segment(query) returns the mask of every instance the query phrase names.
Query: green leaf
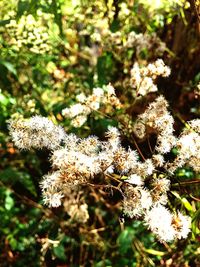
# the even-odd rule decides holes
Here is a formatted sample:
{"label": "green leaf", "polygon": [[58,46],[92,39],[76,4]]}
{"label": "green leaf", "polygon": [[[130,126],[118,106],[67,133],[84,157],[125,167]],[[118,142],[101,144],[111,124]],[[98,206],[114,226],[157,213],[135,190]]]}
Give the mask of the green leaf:
{"label": "green leaf", "polygon": [[30,5],[29,1],[27,1],[19,0],[17,8],[17,17],[20,18],[25,12],[29,10],[29,5]]}
{"label": "green leaf", "polygon": [[165,254],[165,252],[152,249],[145,249],[146,252],[152,255],[160,256],[164,256]]}
{"label": "green leaf", "polygon": [[108,53],[108,52],[104,55],[98,58],[97,67],[98,80],[100,85],[101,86],[108,83],[110,78],[110,76],[108,79],[108,72],[109,74],[111,69],[112,71],[113,65],[113,57],[112,53]]}
{"label": "green leaf", "polygon": [[0,64],[2,65],[9,71],[16,76],[17,76],[17,72],[13,64],[9,62],[2,60],[0,60]]}
{"label": "green leaf", "polygon": [[97,267],[111,267],[112,266],[112,262],[108,259],[107,259],[100,261],[93,266]]}
{"label": "green leaf", "polygon": [[63,35],[62,22],[62,17],[60,8],[59,3],[59,1],[53,0],[52,1],[51,5],[52,11],[52,12],[54,15],[54,20],[57,25],[58,25],[60,32],[61,36]]}
{"label": "green leaf", "polygon": [[9,103],[8,98],[6,98],[0,91],[0,103],[4,106],[5,106]]}
{"label": "green leaf", "polygon": [[125,254],[131,247],[132,242],[135,236],[135,230],[130,227],[128,227],[123,230],[125,231],[122,231],[117,240],[117,242],[119,245],[119,249],[120,253]]}
{"label": "green leaf", "polygon": [[10,190],[6,191],[5,206],[6,211],[7,210],[11,210],[14,206],[14,200],[11,196],[11,192],[9,191]]}
{"label": "green leaf", "polygon": [[113,32],[117,32],[119,30],[120,26],[120,21],[118,19],[114,19],[111,24],[110,26],[110,30]]}
{"label": "green leaf", "polygon": [[0,26],[5,26],[5,25],[10,23],[10,19],[6,20],[0,20]]}
{"label": "green leaf", "polygon": [[56,257],[62,260],[66,260],[65,249],[63,244],[59,244],[58,246],[53,247],[53,252]]}
{"label": "green leaf", "polygon": [[12,250],[16,250],[18,245],[18,243],[16,239],[12,236],[9,238],[8,237],[9,243],[10,245]]}
{"label": "green leaf", "polygon": [[35,196],[37,195],[35,187],[30,175],[27,173],[18,171],[14,168],[10,167],[0,172],[0,179],[6,184],[14,184],[17,182],[21,183],[23,187],[24,187]]}
{"label": "green leaf", "polygon": [[190,203],[189,202],[185,197],[181,197],[177,192],[173,191],[172,194],[181,201],[181,202],[188,211],[193,212],[194,210]]}

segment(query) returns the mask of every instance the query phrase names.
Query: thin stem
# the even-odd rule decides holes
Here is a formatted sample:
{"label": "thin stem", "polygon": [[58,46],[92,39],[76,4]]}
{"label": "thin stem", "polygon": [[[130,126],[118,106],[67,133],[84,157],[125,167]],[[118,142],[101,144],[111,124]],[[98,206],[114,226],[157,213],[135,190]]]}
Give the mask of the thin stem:
{"label": "thin stem", "polygon": [[86,183],[82,185],[85,185],[90,186],[96,188],[105,188],[114,189],[118,191],[123,195],[123,193],[120,188],[112,185],[105,185],[101,184],[103,185],[88,183]]}
{"label": "thin stem", "polygon": [[200,202],[200,199],[196,197],[195,197],[191,194],[189,194],[190,197],[195,200],[199,202]]}
{"label": "thin stem", "polygon": [[135,147],[136,145],[136,148],[138,151],[140,155],[144,161],[146,160],[141,151],[136,141],[135,142],[135,138],[133,136],[133,140]]}
{"label": "thin stem", "polygon": [[153,154],[153,152],[149,138],[149,136],[148,134],[147,139],[148,145],[151,153]]}
{"label": "thin stem", "polygon": [[200,180],[194,180],[190,181],[180,182],[172,185],[175,186],[177,186],[184,185],[182,186],[186,185],[199,184],[200,182]]}

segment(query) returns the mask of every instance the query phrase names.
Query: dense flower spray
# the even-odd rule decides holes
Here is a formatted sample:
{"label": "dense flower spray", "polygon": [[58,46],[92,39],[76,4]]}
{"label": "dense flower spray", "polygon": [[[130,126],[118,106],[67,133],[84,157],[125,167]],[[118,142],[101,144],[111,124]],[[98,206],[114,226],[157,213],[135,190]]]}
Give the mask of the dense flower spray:
{"label": "dense flower spray", "polygon": [[[168,200],[168,193],[170,189],[170,174],[174,172],[177,168],[187,163],[197,171],[199,170],[200,132],[199,124],[200,120],[196,119],[187,123],[188,127],[181,133],[179,137],[175,137],[173,127],[174,120],[167,108],[168,104],[163,96],[159,96],[156,100],[149,105],[143,114],[139,115],[135,123],[133,130],[134,134],[139,138],[143,138],[150,132],[154,132],[157,136],[157,142],[151,158],[141,160],[138,152],[129,148],[127,149],[122,146],[120,139],[120,131],[115,127],[109,127],[105,135],[107,141],[101,141],[95,136],[89,136],[86,138],[80,138],[73,134],[66,134],[62,128],[53,124],[49,119],[38,116],[27,119],[11,121],[9,125],[10,133],[15,144],[21,149],[41,148],[46,147],[51,151],[51,155],[52,171],[44,176],[40,184],[42,191],[45,204],[51,207],[57,207],[62,204],[67,207],[67,212],[73,216],[79,216],[81,219],[83,213],[88,215],[87,210],[87,204],[83,202],[79,215],[76,202],[68,199],[69,190],[75,194],[82,185],[90,185],[96,176],[101,175],[107,183],[106,177],[111,177],[123,184],[120,190],[122,195],[122,204],[124,213],[128,216],[143,219],[148,228],[155,234],[161,242],[166,241],[171,241],[175,239],[186,238],[190,230],[190,218],[182,214],[180,211],[172,212],[167,208]],[[93,90],[92,101],[90,102],[91,96],[87,97],[85,102],[71,107],[63,112],[72,118],[79,116],[83,113],[83,109],[90,108],[89,102],[93,107],[93,110],[100,107],[91,103],[99,103],[102,98],[108,97],[108,92],[104,93],[103,89],[97,88]],[[165,161],[165,153],[169,152],[175,146],[179,152],[174,161],[169,163]],[[162,175],[159,175],[160,168],[166,172]],[[113,90],[110,96],[116,98]],[[117,105],[120,103],[116,100]]]}
{"label": "dense flower spray", "polygon": [[112,85],[108,84],[109,85],[102,87],[104,88],[95,88],[93,89],[93,93],[91,95],[87,96],[82,93],[81,94],[77,96],[77,100],[79,103],[72,105],[68,108],[62,109],[62,113],[64,117],[72,119],[72,120],[71,124],[75,127],[81,127],[87,120],[87,116],[93,112],[99,110],[102,104],[106,105],[110,105],[118,109],[120,109],[122,105],[121,104],[119,100],[116,96],[115,91]]}
{"label": "dense flower spray", "polygon": [[136,91],[137,95],[141,95],[143,96],[149,93],[150,92],[154,92],[158,91],[158,89],[154,82],[157,77],[160,76],[166,77],[170,75],[170,68],[164,64],[163,60],[162,59],[158,59],[153,63],[151,63],[146,66],[140,68],[138,63],[136,62],[131,70],[131,78],[130,83],[132,87],[136,89]]}

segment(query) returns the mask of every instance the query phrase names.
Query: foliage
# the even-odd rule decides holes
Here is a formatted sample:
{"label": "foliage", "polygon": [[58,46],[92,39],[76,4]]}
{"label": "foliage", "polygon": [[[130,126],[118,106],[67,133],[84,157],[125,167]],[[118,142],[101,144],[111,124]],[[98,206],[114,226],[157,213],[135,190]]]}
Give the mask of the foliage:
{"label": "foliage", "polygon": [[[109,126],[118,127],[122,134],[122,144],[127,148],[137,149],[149,159],[151,146],[133,134],[132,130],[139,114],[143,113],[149,103],[154,101],[157,95],[163,94],[169,103],[169,109],[175,120],[174,127],[177,136],[189,126],[186,122],[198,118],[200,111],[199,101],[200,63],[198,59],[199,51],[198,13],[193,1],[108,1],[30,0],[7,1],[1,0],[0,5],[0,73],[0,152],[1,156],[0,169],[0,207],[1,215],[0,238],[0,266],[160,266],[198,266],[200,259],[199,240],[200,236],[199,173],[187,164],[178,168],[170,177],[171,185],[168,195],[170,208],[174,211],[179,210],[192,218],[191,232],[187,238],[168,243],[159,241],[144,225],[140,219],[131,219],[124,215],[120,202],[122,198],[116,181],[112,182],[113,187],[82,186],[77,194],[70,194],[65,204],[57,208],[51,208],[44,205],[40,185],[41,177],[51,171],[48,149],[33,151],[19,151],[14,145],[8,131],[9,119],[18,120],[38,115],[48,117],[54,124],[62,126],[67,133],[74,133],[81,138],[96,134],[102,142]],[[78,128],[73,122],[73,117],[65,116],[63,111],[79,102],[77,97],[84,93],[88,97],[93,94],[93,89],[99,87],[106,89],[109,83],[115,88],[116,96],[124,106],[117,108],[112,106],[113,100],[109,103],[104,101],[96,111],[89,112],[84,122]],[[158,77],[152,80],[157,90],[138,94],[138,90],[130,82],[133,77],[131,70],[137,61],[139,70],[154,62],[160,57],[171,70],[171,74],[168,78]],[[179,149],[175,147],[164,156],[170,163],[179,153]],[[152,134],[149,141],[152,146],[157,142]],[[83,215],[78,214],[81,206],[84,210]],[[101,177],[97,177],[96,185],[101,181]]]}

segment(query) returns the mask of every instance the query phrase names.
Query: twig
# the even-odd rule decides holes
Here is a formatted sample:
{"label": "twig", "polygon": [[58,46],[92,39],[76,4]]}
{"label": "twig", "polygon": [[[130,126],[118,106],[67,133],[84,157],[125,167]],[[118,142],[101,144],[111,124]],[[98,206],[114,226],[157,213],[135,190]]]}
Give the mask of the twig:
{"label": "twig", "polygon": [[96,184],[89,183],[85,183],[82,185],[92,186],[90,187],[99,188],[105,188],[114,189],[118,191],[123,195],[123,194],[122,190],[118,187],[111,185]]}
{"label": "twig", "polygon": [[153,154],[153,151],[150,143],[149,136],[148,134],[147,139],[148,145],[151,153]]}
{"label": "twig", "polygon": [[136,148],[138,151],[140,155],[144,161],[146,160],[141,151],[136,141],[135,142],[135,138],[133,136],[133,141],[136,147]]}
{"label": "twig", "polygon": [[194,180],[190,181],[180,182],[172,185],[174,186],[178,186],[183,185],[183,186],[189,184],[190,185],[195,184],[199,184],[200,182],[200,180]]}

